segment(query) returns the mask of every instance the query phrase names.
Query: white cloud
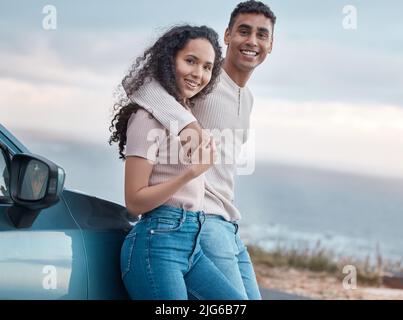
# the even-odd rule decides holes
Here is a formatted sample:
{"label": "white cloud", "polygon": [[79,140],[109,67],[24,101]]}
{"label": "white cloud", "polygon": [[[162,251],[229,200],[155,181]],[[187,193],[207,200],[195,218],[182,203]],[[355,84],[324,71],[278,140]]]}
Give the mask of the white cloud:
{"label": "white cloud", "polygon": [[108,91],[101,92],[103,90],[89,91],[85,88],[47,84],[40,86],[13,80],[3,79],[0,83],[3,92],[0,96],[1,114],[1,121],[6,127],[15,128],[46,131],[51,134],[68,136],[73,139],[78,139],[90,141],[102,142],[106,141],[107,135],[107,128],[110,114],[110,110],[113,102],[112,95],[109,90],[113,86],[108,86]]}
{"label": "white cloud", "polygon": [[287,162],[360,173],[387,176],[398,176],[403,177],[403,109],[393,106],[367,106],[350,104],[332,103],[327,104],[319,103],[295,103],[287,101],[271,100],[257,100],[251,120],[251,125],[256,131],[256,152],[258,158]]}
{"label": "white cloud", "polygon": [[297,40],[284,37],[276,40],[272,55],[269,55],[263,65],[257,68],[252,78],[250,84],[256,93],[267,98],[286,99],[297,101],[336,101],[373,104],[384,103],[403,106],[403,58],[401,54],[384,51],[380,48],[373,48],[370,52],[365,46],[359,47],[350,47],[349,43],[312,40],[307,41],[302,39]]}
{"label": "white cloud", "polygon": [[23,38],[16,40],[12,47],[0,46],[0,70],[3,77],[15,78],[34,83],[47,82],[54,84],[60,84],[95,86],[103,85],[112,74],[125,71],[133,61],[141,52],[147,42],[144,34],[115,33],[111,32],[102,34],[88,33],[75,34],[69,33],[56,34],[50,37],[45,33],[32,33],[27,39]]}
{"label": "white cloud", "polygon": [[[111,117],[111,111],[114,101],[113,94],[134,57],[139,53],[139,46],[133,46],[133,43],[145,42],[144,36],[137,36],[133,34],[123,34],[117,35],[111,33],[102,35],[88,34],[76,35],[75,43],[81,46],[85,43],[90,49],[86,51],[81,51],[71,47],[67,43],[65,50],[55,49],[55,42],[38,35],[33,35],[27,41],[31,48],[29,51],[8,49],[0,51],[0,99],[1,123],[11,128],[20,128],[46,131],[75,138],[99,142],[104,142],[109,135],[108,128]],[[90,66],[85,62],[94,56],[98,62]],[[106,67],[111,61],[116,65],[114,69]],[[77,59],[70,57],[73,53]],[[116,50],[117,56],[112,55]],[[122,55],[127,56],[123,60]]]}

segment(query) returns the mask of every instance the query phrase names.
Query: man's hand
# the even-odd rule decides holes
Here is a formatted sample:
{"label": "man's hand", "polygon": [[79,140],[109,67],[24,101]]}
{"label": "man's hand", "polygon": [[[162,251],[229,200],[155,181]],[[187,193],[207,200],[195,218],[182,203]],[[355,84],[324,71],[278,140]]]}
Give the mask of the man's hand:
{"label": "man's hand", "polygon": [[196,149],[202,144],[202,141],[210,141],[210,135],[202,129],[198,122],[195,121],[186,126],[179,134],[181,143],[185,150],[186,156],[190,156],[194,154]]}
{"label": "man's hand", "polygon": [[190,169],[189,169],[193,177],[197,177],[209,169],[213,166],[217,156],[216,146],[213,137],[211,137],[207,140],[203,140],[201,144],[195,151],[192,155],[190,160],[191,164]]}

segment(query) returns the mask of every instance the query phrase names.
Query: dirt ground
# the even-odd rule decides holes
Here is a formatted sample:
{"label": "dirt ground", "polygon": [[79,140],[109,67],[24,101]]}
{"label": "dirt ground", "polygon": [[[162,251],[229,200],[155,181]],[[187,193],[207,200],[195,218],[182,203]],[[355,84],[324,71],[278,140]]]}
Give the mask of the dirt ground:
{"label": "dirt ground", "polygon": [[403,300],[403,290],[387,288],[382,286],[377,287],[373,287],[366,285],[361,285],[357,280],[356,289],[350,288],[346,290],[343,286],[343,280],[339,279],[335,276],[325,273],[300,270],[289,268],[269,268],[263,265],[255,264],[255,270],[259,285],[270,289],[274,289],[289,293],[296,294],[315,299],[322,299],[375,300]]}

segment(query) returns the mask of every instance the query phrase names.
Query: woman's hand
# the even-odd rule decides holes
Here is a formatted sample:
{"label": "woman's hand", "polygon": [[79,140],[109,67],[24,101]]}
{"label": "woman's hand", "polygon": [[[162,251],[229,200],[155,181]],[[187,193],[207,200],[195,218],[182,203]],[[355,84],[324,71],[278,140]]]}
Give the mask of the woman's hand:
{"label": "woman's hand", "polygon": [[203,140],[201,144],[197,147],[193,153],[190,158],[191,165],[189,170],[193,178],[195,178],[202,174],[206,171],[213,166],[217,156],[216,144],[212,136]]}

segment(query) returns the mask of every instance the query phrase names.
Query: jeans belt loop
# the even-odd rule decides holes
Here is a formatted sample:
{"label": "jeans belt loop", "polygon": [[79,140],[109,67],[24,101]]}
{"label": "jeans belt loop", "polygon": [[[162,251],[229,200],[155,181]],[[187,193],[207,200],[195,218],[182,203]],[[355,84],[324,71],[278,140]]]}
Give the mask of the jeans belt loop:
{"label": "jeans belt loop", "polygon": [[235,228],[235,234],[239,233],[238,232],[239,226],[237,222],[235,221],[231,222],[234,224]]}
{"label": "jeans belt loop", "polygon": [[182,206],[182,213],[181,224],[183,224],[185,222],[186,218],[186,211]]}
{"label": "jeans belt loop", "polygon": [[204,211],[202,209],[200,212],[200,216],[204,219],[203,220],[201,223],[201,224],[205,224],[204,223],[206,220],[206,215]]}

